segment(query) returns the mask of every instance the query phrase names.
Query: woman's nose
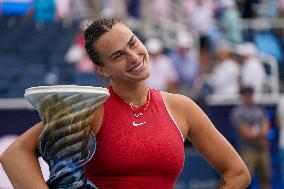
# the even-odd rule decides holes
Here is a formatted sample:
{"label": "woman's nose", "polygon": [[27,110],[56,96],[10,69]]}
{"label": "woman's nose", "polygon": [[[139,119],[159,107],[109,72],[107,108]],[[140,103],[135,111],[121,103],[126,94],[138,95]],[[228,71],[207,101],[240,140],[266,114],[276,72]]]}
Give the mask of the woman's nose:
{"label": "woman's nose", "polygon": [[133,51],[135,50],[128,49],[127,54],[127,58],[128,62],[133,63],[137,63],[139,61],[139,57],[137,53],[138,52]]}

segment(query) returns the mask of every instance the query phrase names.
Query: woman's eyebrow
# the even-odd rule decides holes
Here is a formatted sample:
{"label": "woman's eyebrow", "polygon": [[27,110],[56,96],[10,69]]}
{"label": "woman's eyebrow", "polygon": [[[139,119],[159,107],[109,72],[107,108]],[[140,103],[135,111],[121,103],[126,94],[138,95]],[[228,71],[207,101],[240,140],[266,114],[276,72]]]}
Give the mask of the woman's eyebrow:
{"label": "woman's eyebrow", "polygon": [[127,44],[128,46],[134,39],[135,35],[133,34]]}

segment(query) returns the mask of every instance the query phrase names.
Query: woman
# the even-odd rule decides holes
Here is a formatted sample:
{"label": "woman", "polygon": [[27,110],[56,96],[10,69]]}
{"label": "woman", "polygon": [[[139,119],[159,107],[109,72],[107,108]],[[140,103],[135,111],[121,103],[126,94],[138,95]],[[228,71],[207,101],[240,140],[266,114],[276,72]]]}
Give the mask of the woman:
{"label": "woman", "polygon": [[[94,21],[85,31],[85,47],[91,59],[95,64],[95,70],[105,77],[109,77],[111,84],[109,88],[110,96],[106,102],[94,113],[94,121],[92,128],[97,140],[97,148],[94,156],[87,166],[86,172],[88,178],[100,188],[173,188],[183,166],[184,160],[183,142],[187,137],[194,146],[209,162],[218,172],[222,178],[218,188],[246,188],[250,182],[250,178],[247,168],[236,152],[223,136],[219,133],[201,109],[191,100],[185,96],[163,92],[148,88],[144,81],[149,75],[148,61],[149,57],[147,51],[142,43],[132,32],[129,28],[119,21],[113,18],[102,18]],[[8,148],[1,158],[1,162],[15,188],[48,188],[41,175],[37,159],[37,144],[39,135],[42,129],[42,124],[38,123],[18,138],[16,142]]]}

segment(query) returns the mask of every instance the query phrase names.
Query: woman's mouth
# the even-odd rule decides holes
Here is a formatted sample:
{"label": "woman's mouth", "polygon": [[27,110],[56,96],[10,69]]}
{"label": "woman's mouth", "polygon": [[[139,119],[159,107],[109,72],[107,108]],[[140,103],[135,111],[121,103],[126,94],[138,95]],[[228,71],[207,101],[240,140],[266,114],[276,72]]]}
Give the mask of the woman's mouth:
{"label": "woman's mouth", "polygon": [[144,66],[144,59],[139,63],[141,64],[139,64],[133,68],[128,71],[129,72],[137,72],[142,70]]}

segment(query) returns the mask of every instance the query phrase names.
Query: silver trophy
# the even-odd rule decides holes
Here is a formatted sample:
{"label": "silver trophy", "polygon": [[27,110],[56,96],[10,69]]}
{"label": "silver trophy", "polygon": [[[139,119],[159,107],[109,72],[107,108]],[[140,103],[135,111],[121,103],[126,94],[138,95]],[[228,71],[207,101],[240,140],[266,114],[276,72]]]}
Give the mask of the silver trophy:
{"label": "silver trophy", "polygon": [[39,143],[38,145],[40,154],[49,166],[50,172],[50,176],[47,182],[49,188],[54,189],[97,188],[94,184],[85,178],[85,164],[91,159],[95,152],[96,144],[95,137],[91,130],[91,125],[94,111],[106,100],[109,95],[108,89],[99,87],[68,85],[57,85],[55,86],[46,86],[32,87],[25,90],[25,97],[33,106],[38,112],[44,126],[44,128],[39,138]]}

